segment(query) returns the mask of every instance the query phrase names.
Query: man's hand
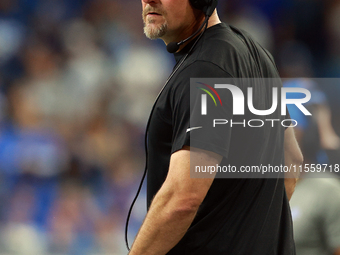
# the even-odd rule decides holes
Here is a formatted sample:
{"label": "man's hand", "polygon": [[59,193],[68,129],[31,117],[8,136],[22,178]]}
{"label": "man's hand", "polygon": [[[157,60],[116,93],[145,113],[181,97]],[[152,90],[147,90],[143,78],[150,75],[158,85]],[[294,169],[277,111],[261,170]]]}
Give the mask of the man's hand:
{"label": "man's hand", "polygon": [[[293,170],[294,168],[289,166],[295,166],[295,169],[299,169],[299,167],[303,162],[303,156],[300,149],[296,139],[295,136],[293,127],[290,127],[286,129],[285,133],[284,144],[285,160],[285,164],[288,168]],[[290,200],[292,196],[295,189],[296,184],[299,177],[299,173],[291,172],[287,172],[289,173],[285,173],[285,186],[288,199]]]}
{"label": "man's hand", "polygon": [[134,255],[140,254],[159,255],[165,254],[173,248],[182,238],[190,226],[195,216],[200,205],[204,199],[214,179],[214,175],[210,178],[190,178],[190,165],[194,167],[195,165],[206,166],[219,164],[223,157],[215,153],[193,148],[185,147],[171,155],[169,170],[166,180],[152,201],[149,211],[139,232],[129,254]]}

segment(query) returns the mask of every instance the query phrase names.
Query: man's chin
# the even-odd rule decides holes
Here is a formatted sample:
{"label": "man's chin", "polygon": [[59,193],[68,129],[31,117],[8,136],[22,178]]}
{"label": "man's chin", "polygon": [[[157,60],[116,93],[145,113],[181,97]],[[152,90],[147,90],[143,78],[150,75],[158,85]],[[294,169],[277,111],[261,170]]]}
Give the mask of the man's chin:
{"label": "man's chin", "polygon": [[162,37],[166,34],[167,26],[163,24],[164,25],[162,25],[149,24],[144,26],[144,34],[145,34],[147,38],[154,40],[154,39],[158,39]]}

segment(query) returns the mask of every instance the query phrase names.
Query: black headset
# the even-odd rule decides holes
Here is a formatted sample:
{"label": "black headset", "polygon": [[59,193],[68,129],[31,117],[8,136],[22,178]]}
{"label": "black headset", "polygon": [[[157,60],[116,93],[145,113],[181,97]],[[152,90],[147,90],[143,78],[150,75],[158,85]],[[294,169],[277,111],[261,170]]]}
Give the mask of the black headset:
{"label": "black headset", "polygon": [[219,0],[190,0],[191,5],[195,8],[203,11],[206,16],[211,16],[211,15],[215,9],[217,5],[218,1]]}
{"label": "black headset", "polygon": [[172,72],[165,83],[163,87],[157,96],[151,111],[149,117],[146,128],[144,145],[145,145],[146,160],[144,172],[139,186],[136,194],[131,205],[127,216],[125,228],[125,240],[127,248],[130,252],[128,241],[128,227],[129,221],[133,207],[138,197],[142,187],[142,185],[146,176],[147,171],[148,167],[148,157],[147,138],[150,121],[153,112],[160,95],[166,86],[174,75],[179,69],[185,61],[192,51],[204,33],[207,27],[209,18],[212,14],[216,7],[219,0],[190,0],[191,5],[195,8],[202,11],[205,15],[205,19],[201,26],[196,32],[186,39],[179,42],[172,42],[167,45],[167,50],[171,53],[176,52],[179,48],[179,46],[192,38],[196,35],[204,28],[203,32],[199,35],[187,54],[185,55],[177,66]]}

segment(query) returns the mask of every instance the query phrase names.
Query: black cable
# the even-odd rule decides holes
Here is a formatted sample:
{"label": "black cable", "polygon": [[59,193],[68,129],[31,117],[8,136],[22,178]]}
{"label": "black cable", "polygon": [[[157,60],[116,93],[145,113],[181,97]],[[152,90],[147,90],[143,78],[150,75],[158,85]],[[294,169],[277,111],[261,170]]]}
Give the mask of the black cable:
{"label": "black cable", "polygon": [[150,123],[151,117],[155,108],[156,103],[157,103],[160,96],[166,86],[174,75],[182,65],[194,48],[204,33],[206,31],[208,23],[208,19],[207,15],[203,25],[205,22],[205,26],[203,31],[198,37],[193,45],[188,52],[182,59],[175,69],[170,75],[165,83],[163,87],[157,96],[153,106],[150,113],[148,121],[146,127],[146,131],[144,141],[144,146],[146,157],[146,161],[143,175],[138,188],[137,192],[129,209],[126,221],[125,230],[125,240],[128,251],[130,251],[128,240],[128,228],[129,222],[134,205],[136,201],[137,200],[143,185],[144,180],[146,176],[148,165],[148,154],[147,141],[148,131]]}

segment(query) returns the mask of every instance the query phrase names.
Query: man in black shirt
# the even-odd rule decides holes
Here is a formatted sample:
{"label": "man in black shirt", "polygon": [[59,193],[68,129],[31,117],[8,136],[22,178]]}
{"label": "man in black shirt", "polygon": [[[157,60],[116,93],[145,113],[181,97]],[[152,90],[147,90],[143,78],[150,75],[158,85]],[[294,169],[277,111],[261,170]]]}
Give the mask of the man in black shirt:
{"label": "man in black shirt", "polygon": [[[277,254],[288,255],[295,254],[289,205],[288,201],[293,192],[295,184],[293,179],[278,178],[274,179],[238,179],[190,178],[190,161],[200,166],[210,166],[220,164],[259,164],[263,161],[266,163],[301,164],[302,156],[296,142],[292,127],[285,129],[279,125],[264,132],[253,133],[241,128],[227,129],[225,147],[214,146],[211,142],[216,134],[205,134],[197,145],[190,147],[190,133],[203,130],[193,130],[190,124],[190,78],[196,77],[233,78],[264,77],[279,78],[274,62],[270,54],[243,32],[220,22],[215,9],[208,22],[207,29],[198,41],[196,37],[183,44],[175,54],[176,62],[175,71],[159,96],[151,115],[148,133],[148,159],[147,195],[148,213],[129,254],[144,254],[205,255],[216,254],[273,255]],[[204,21],[205,17],[202,11],[192,7],[190,0],[142,0],[143,9],[144,33],[151,39],[161,38],[167,45],[171,42],[178,42],[195,33]],[[265,103],[265,107],[271,108],[268,102],[260,96],[257,100]],[[269,93],[264,89],[263,94]]]}

